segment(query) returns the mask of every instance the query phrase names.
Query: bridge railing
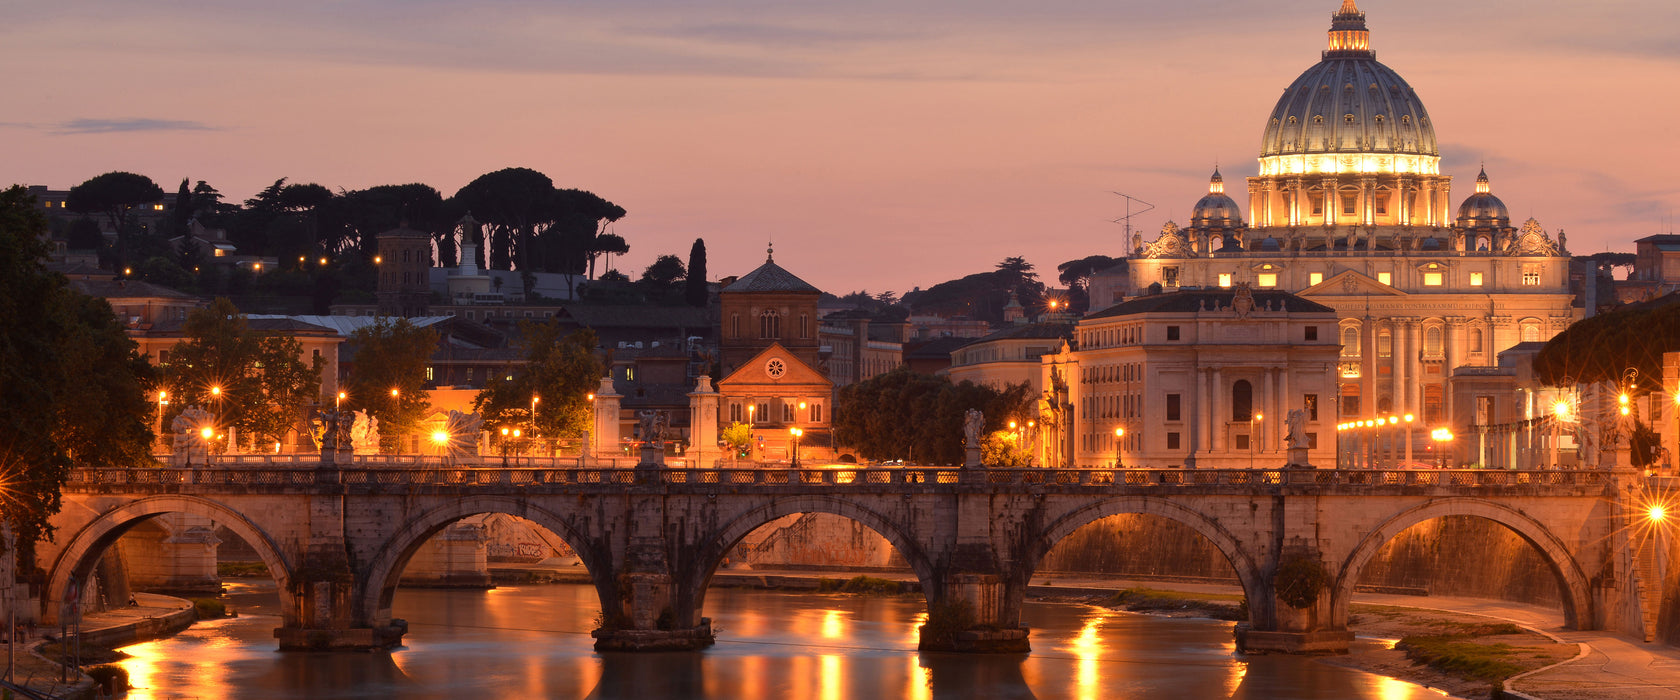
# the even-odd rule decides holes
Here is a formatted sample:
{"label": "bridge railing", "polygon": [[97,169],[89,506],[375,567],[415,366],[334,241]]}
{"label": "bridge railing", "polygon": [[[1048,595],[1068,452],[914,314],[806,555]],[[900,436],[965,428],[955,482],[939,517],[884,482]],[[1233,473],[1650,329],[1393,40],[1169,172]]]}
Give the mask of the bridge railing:
{"label": "bridge railing", "polygon": [[1361,487],[1512,487],[1516,486],[1591,487],[1604,485],[1609,474],[1600,471],[1422,470],[1345,470],[1045,469],[1041,468],[967,469],[949,467],[769,468],[670,468],[640,469],[610,465],[589,466],[536,464],[483,466],[394,459],[364,461],[324,471],[317,464],[280,462],[254,463],[219,461],[212,466],[127,469],[77,469],[70,472],[69,487],[153,485],[305,486],[324,482],[361,485],[495,486],[499,487],[657,483],[804,488],[823,486],[864,488],[890,484],[919,485],[955,484],[1001,486],[1077,486],[1161,490],[1199,487],[1297,485]]}

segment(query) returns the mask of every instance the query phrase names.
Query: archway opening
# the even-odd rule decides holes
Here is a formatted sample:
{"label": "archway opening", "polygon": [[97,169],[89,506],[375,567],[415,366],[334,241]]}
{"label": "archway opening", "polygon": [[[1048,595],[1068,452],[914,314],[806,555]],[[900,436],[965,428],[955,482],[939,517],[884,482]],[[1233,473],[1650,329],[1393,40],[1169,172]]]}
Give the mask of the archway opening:
{"label": "archway opening", "polygon": [[1540,551],[1510,529],[1491,520],[1473,516],[1443,516],[1411,525],[1381,546],[1360,571],[1355,584],[1355,596],[1362,592],[1437,597],[1465,597],[1503,600],[1556,609],[1563,604],[1563,591],[1557,576]]}
{"label": "archway opening", "polygon": [[[714,558],[699,584],[696,601],[720,638],[735,642],[781,644],[843,644],[915,650],[920,640],[920,627],[927,621],[929,573],[913,551],[905,552],[903,539],[882,522],[867,523],[859,515],[811,509],[779,514],[771,509],[742,517],[734,527],[726,528],[717,542],[722,555]],[[825,687],[844,687],[846,661],[836,666],[817,669]],[[789,683],[807,682],[789,675]]]}
{"label": "archway opening", "polygon": [[1028,584],[1041,593],[1058,588],[1111,588],[1123,591],[1114,600],[1115,606],[1137,610],[1193,609],[1209,617],[1239,621],[1248,620],[1243,584],[1227,555],[1205,535],[1183,522],[1151,513],[1122,513],[1099,518],[1080,526],[1058,540],[1038,559]]}

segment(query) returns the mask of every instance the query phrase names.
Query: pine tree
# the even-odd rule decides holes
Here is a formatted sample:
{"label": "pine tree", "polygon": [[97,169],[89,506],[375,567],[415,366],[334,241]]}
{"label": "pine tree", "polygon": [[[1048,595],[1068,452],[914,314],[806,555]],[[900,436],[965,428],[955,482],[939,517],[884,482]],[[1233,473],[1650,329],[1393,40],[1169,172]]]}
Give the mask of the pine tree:
{"label": "pine tree", "polygon": [[708,303],[708,294],[705,244],[702,238],[697,238],[692,246],[688,263],[685,291],[685,299],[690,306],[703,307]]}

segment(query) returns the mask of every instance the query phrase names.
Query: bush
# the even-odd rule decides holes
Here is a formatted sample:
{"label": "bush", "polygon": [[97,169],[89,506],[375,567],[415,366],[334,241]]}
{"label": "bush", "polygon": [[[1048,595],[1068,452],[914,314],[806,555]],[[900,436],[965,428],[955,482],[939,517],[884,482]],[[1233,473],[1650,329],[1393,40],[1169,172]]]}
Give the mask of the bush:
{"label": "bush", "polygon": [[85,673],[90,677],[106,696],[115,697],[119,691],[124,691],[130,688],[128,672],[123,667],[102,665],[85,669]]}
{"label": "bush", "polygon": [[1296,554],[1285,559],[1279,566],[1274,579],[1275,588],[1279,600],[1295,608],[1308,608],[1314,605],[1318,599],[1320,591],[1330,584],[1330,576],[1323,564],[1317,557],[1304,554]]}
{"label": "bush", "polygon": [[964,600],[946,600],[930,604],[926,623],[921,628],[921,648],[949,648],[954,645],[957,635],[961,632],[975,627],[976,617],[972,604]]}
{"label": "bush", "polygon": [[194,598],[192,602],[197,619],[214,619],[227,616],[227,609],[224,602],[215,598]]}

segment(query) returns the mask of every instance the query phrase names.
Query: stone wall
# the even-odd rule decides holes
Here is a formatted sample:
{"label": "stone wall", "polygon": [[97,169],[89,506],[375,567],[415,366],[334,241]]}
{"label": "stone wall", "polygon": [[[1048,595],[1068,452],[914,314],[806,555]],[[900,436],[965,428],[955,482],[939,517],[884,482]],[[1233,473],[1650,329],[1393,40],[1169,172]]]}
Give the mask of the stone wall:
{"label": "stone wall", "polygon": [[733,550],[731,558],[733,562],[765,567],[782,566],[831,568],[853,567],[866,568],[908,568],[906,561],[886,539],[874,531],[851,519],[835,515],[817,513],[788,516],[769,523],[748,534]]}
{"label": "stone wall", "polygon": [[1404,531],[1380,550],[1366,566],[1359,584],[1424,589],[1433,595],[1495,598],[1549,606],[1561,606],[1562,598],[1556,576],[1532,546],[1506,528],[1482,519],[1470,517],[1445,517],[1419,523]]}
{"label": "stone wall", "polygon": [[1659,569],[1663,571],[1662,582],[1662,599],[1657,621],[1657,639],[1668,644],[1680,645],[1680,537],[1670,531],[1666,536],[1666,547],[1659,548]]}

